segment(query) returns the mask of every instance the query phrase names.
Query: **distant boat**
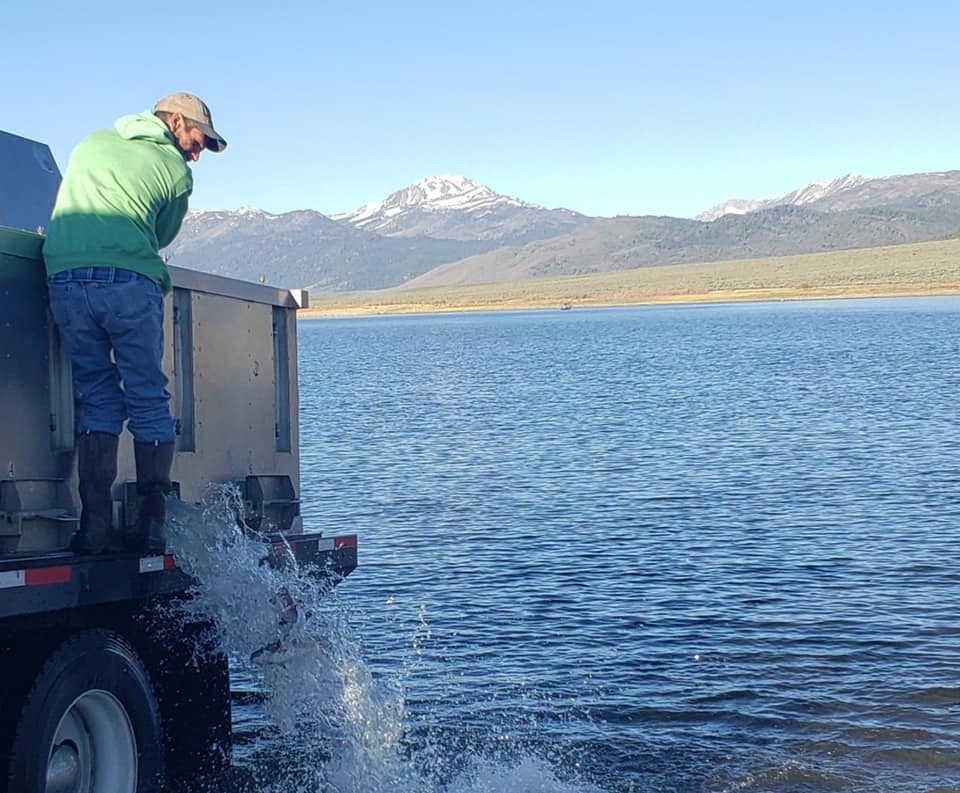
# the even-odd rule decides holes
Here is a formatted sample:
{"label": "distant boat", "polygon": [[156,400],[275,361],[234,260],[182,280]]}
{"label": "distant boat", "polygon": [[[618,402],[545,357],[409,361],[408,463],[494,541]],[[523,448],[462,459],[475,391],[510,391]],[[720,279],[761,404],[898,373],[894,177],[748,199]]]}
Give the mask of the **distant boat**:
{"label": "distant boat", "polygon": [[560,310],[570,310],[572,307],[570,303],[565,303],[561,305]]}

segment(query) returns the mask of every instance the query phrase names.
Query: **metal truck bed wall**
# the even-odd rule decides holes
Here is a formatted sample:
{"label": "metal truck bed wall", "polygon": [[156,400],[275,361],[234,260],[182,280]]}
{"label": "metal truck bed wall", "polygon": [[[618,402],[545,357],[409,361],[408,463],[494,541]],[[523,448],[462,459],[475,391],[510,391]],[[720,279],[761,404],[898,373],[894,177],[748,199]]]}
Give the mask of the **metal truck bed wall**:
{"label": "metal truck bed wall", "polygon": [[[177,422],[177,452],[172,473],[183,500],[199,501],[210,482],[240,482],[246,486],[252,516],[264,529],[299,530],[299,480],[296,359],[296,311],[305,297],[291,291],[170,267],[174,288],[166,300],[164,365],[172,395],[171,408]],[[0,555],[65,549],[77,525],[79,511],[74,462],[75,413],[69,362],[60,350],[58,335],[48,311],[40,234],[0,226],[0,415],[6,426],[0,436]],[[135,476],[131,436],[125,431],[121,437],[118,481],[114,489],[118,523],[128,520]]]}
{"label": "metal truck bed wall", "polygon": [[5,132],[0,130],[0,226],[40,232],[50,217],[60,180],[60,172],[48,145]]}

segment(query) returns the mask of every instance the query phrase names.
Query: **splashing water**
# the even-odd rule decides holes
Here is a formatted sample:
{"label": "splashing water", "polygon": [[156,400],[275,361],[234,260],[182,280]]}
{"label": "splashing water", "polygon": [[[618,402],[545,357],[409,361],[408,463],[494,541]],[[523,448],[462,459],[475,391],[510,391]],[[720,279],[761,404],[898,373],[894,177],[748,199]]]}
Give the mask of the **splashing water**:
{"label": "splashing water", "polygon": [[[216,648],[241,664],[254,657],[265,688],[264,712],[279,732],[283,746],[295,747],[294,758],[256,787],[263,793],[500,793],[586,793],[600,790],[585,784],[570,785],[557,780],[546,761],[525,755],[508,759],[473,757],[458,760],[455,778],[442,781],[422,769],[452,763],[445,755],[459,751],[435,738],[412,748],[404,744],[407,728],[402,675],[412,673],[408,667],[392,679],[376,678],[361,658],[361,644],[349,626],[349,610],[327,583],[297,570],[294,565],[267,565],[268,546],[237,522],[241,500],[235,489],[218,485],[199,506],[172,500],[168,506],[168,543],[181,568],[199,582],[183,607],[183,618],[213,623]],[[430,634],[422,610],[412,647],[418,653]]]}

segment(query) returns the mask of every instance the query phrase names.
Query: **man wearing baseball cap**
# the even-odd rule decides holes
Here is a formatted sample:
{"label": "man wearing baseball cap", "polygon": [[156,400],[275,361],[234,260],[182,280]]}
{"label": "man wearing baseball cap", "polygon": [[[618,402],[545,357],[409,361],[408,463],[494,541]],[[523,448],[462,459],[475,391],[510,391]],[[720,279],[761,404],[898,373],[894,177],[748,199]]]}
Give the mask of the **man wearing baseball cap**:
{"label": "man wearing baseball cap", "polygon": [[163,371],[163,300],[172,287],[169,274],[159,251],[174,240],[186,214],[194,180],[188,162],[196,162],[205,149],[221,153],[228,143],[215,129],[209,107],[192,93],[174,93],[159,100],[152,111],[120,117],[112,128],[91,133],[75,147],[62,180],[43,247],[52,315],[59,327],[62,346],[71,359],[74,388],[79,398],[77,461],[81,517],[73,548],[80,553],[100,553],[108,547],[113,513],[111,489],[117,474],[118,437],[125,422],[134,439],[139,515],[135,533],[123,539],[127,549],[152,553],[164,552],[165,495],[169,492],[175,445],[175,425],[170,413],[166,377]]}

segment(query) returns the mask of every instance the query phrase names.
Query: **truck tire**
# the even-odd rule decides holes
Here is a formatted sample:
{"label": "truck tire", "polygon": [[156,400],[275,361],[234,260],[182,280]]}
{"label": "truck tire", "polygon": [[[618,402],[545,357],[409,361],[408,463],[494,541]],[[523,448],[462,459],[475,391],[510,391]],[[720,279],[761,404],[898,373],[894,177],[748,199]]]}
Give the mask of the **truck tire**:
{"label": "truck tire", "polygon": [[120,634],[95,628],[75,635],[61,644],[44,663],[27,696],[17,724],[9,760],[9,790],[19,793],[161,793],[163,786],[163,737],[159,710],[150,679],[132,646]]}

